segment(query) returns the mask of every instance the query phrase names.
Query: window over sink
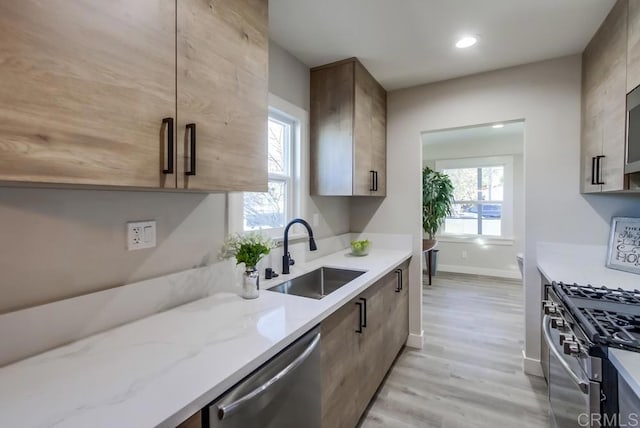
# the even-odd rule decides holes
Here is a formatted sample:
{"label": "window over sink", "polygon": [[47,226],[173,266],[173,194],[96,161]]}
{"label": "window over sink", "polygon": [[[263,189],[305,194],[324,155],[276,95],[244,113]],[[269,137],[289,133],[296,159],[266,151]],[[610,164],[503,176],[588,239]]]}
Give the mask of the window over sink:
{"label": "window over sink", "polygon": [[286,225],[291,219],[300,215],[300,175],[301,137],[306,130],[306,112],[298,107],[270,94],[267,127],[267,153],[268,179],[266,192],[229,193],[229,233],[240,232],[261,231],[275,239],[282,237]]}

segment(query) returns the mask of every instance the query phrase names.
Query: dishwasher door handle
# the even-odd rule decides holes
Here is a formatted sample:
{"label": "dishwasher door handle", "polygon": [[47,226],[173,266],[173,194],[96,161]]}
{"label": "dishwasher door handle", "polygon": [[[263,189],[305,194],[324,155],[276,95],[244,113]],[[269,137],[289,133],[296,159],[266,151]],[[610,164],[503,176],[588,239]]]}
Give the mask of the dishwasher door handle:
{"label": "dishwasher door handle", "polygon": [[320,333],[317,333],[306,349],[288,365],[273,377],[263,384],[242,397],[228,404],[222,404],[218,405],[217,415],[220,420],[230,417],[244,405],[260,395],[266,391],[280,380],[284,378],[292,372],[304,362],[311,354],[317,346],[320,340]]}

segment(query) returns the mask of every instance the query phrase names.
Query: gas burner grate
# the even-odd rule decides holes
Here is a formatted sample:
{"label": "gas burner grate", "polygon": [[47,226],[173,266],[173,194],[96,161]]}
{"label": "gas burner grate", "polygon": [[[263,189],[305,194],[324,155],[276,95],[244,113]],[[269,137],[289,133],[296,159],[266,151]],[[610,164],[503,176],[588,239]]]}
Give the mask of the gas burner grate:
{"label": "gas burner grate", "polygon": [[615,303],[620,303],[634,305],[640,305],[640,291],[636,290],[624,290],[620,288],[616,289],[612,289],[604,287],[596,287],[589,285],[583,286],[575,284],[572,285],[563,283],[557,283],[556,286],[562,290],[567,297],[572,298],[579,298],[593,300],[597,300]]}
{"label": "gas burner grate", "polygon": [[584,315],[587,321],[595,328],[596,334],[591,339],[595,343],[627,349],[636,351],[640,351],[640,316],[631,314],[619,313],[597,309],[580,308],[580,312]]}

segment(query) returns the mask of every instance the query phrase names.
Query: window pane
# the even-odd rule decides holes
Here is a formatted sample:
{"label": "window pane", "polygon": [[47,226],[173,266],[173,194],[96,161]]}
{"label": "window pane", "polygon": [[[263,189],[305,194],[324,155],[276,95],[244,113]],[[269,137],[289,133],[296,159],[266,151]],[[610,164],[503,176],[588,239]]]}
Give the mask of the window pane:
{"label": "window pane", "polygon": [[449,176],[454,187],[454,200],[461,201],[478,200],[478,172],[477,168],[457,168],[455,169],[444,169],[443,172]]}
{"label": "window pane", "polygon": [[486,167],[482,168],[482,196],[481,200],[494,201],[502,201],[504,192],[504,166],[497,166],[495,167]]}
{"label": "window pane", "polygon": [[288,134],[290,131],[290,126],[281,122],[274,120],[270,118],[268,122],[268,173],[275,173],[286,174],[287,170],[286,159],[286,145]]}
{"label": "window pane", "polygon": [[452,210],[453,211],[452,216],[445,219],[445,229],[446,233],[468,235],[474,235],[478,234],[477,206],[474,204],[465,204],[455,203]]}
{"label": "window pane", "polygon": [[264,193],[248,192],[244,192],[244,230],[251,230],[275,228],[283,228],[285,225],[286,190],[287,186],[285,181],[269,180],[268,185],[268,192]]}
{"label": "window pane", "polygon": [[486,218],[482,217],[482,236],[501,236],[501,219],[490,218]]}

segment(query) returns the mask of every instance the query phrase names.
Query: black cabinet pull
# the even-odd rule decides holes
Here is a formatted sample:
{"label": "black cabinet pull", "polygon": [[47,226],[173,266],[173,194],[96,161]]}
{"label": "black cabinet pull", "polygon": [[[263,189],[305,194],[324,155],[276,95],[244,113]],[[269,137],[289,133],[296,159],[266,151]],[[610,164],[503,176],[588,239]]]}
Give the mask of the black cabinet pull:
{"label": "black cabinet pull", "polygon": [[378,191],[378,172],[376,171],[374,171],[374,191]]}
{"label": "black cabinet pull", "polygon": [[591,183],[592,185],[596,185],[596,166],[596,157],[592,157],[591,174]]}
{"label": "black cabinet pull", "polygon": [[604,155],[600,155],[596,157],[596,183],[594,184],[600,185],[604,185],[605,183],[601,178],[601,159],[605,158],[605,156]]}
{"label": "black cabinet pull", "polygon": [[371,170],[370,171],[371,177],[370,187],[369,191],[375,191],[375,171]]}
{"label": "black cabinet pull", "polygon": [[170,117],[162,119],[163,125],[166,125],[167,139],[167,168],[162,170],[164,174],[174,174],[174,119]]}
{"label": "black cabinet pull", "polygon": [[402,290],[403,286],[402,287],[403,278],[403,274],[402,269],[396,269],[395,272],[397,275],[397,286],[395,292],[399,292]]}
{"label": "black cabinet pull", "polygon": [[358,329],[355,330],[355,332],[360,334],[364,331],[362,330],[363,324],[362,320],[363,318],[363,306],[362,302],[355,302],[355,303],[359,308],[359,322]]}
{"label": "black cabinet pull", "polygon": [[362,298],[362,296],[360,299],[363,303],[363,318],[362,327],[366,328],[367,326],[367,302],[366,298]]}
{"label": "black cabinet pull", "polygon": [[189,176],[196,176],[196,123],[191,123],[186,125],[186,129],[190,134],[190,169],[184,173]]}

